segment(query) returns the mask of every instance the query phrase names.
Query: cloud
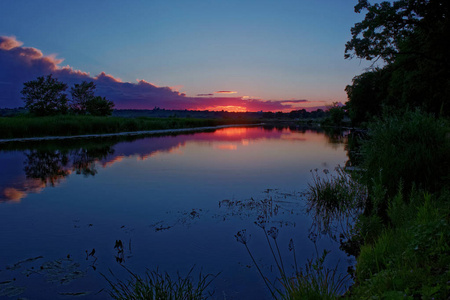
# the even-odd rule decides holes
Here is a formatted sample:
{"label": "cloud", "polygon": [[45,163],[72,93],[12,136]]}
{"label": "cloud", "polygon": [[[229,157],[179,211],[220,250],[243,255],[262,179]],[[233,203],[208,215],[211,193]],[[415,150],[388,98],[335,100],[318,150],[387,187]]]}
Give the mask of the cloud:
{"label": "cloud", "polygon": [[9,37],[7,36],[3,37],[0,37],[0,49],[3,50],[11,50],[11,49],[19,47],[23,45],[23,43],[16,40],[14,36]]}
{"label": "cloud", "polygon": [[217,91],[213,93],[224,94],[235,94],[238,92],[236,91]]}
{"label": "cloud", "polygon": [[290,100],[279,100],[280,102],[285,103],[302,103],[309,102],[311,101],[305,100],[296,100],[292,99]]}
{"label": "cloud", "polygon": [[9,108],[20,107],[24,105],[20,92],[23,87],[23,83],[35,79],[39,76],[45,76],[50,74],[71,86],[82,81],[93,81],[96,85],[96,94],[113,101],[116,109],[151,109],[158,107],[167,109],[212,110],[219,110],[216,108],[235,108],[240,111],[287,111],[296,107],[294,105],[308,100],[284,100],[278,101],[272,100],[266,101],[244,97],[212,97],[216,94],[233,94],[238,92],[222,90],[214,92],[214,94],[199,94],[195,97],[189,97],[169,87],[159,87],[145,80],[138,80],[134,83],[125,82],[118,78],[104,72],[94,76],[80,70],[75,69],[70,66],[60,66],[64,60],[54,55],[44,55],[39,49],[28,47],[23,47],[23,43],[12,36],[0,36],[0,84],[0,108]]}

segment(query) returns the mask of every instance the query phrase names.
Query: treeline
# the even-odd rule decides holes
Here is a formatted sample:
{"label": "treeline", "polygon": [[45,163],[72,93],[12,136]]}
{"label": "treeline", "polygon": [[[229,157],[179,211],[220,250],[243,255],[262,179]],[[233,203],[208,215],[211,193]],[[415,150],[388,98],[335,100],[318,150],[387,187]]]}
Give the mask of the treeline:
{"label": "treeline", "polygon": [[38,116],[47,116],[72,113],[70,114],[101,116],[111,115],[114,106],[113,102],[103,97],[95,95],[95,86],[94,82],[88,82],[84,81],[80,84],[75,84],[70,90],[71,99],[65,92],[69,86],[65,83],[61,82],[50,75],[39,77],[35,80],[24,83],[24,87],[21,92],[22,98],[25,102],[25,108],[32,114]]}

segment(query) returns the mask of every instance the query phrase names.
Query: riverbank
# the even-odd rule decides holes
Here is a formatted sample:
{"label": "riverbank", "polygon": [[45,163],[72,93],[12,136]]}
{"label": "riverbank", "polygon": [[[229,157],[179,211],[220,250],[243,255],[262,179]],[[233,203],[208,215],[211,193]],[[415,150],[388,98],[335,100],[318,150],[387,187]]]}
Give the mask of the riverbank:
{"label": "riverbank", "polygon": [[259,123],[257,119],[222,119],[224,118],[210,119],[178,118],[151,118],[145,117],[133,118],[82,116],[60,115],[58,116],[39,117],[21,116],[0,118],[0,139],[7,141],[26,140],[39,138],[42,139],[60,139],[66,137],[95,137],[99,135],[114,135],[147,134],[160,133],[158,131],[167,131],[161,133],[170,133],[174,130],[198,130],[198,128],[211,128],[219,126],[238,125],[247,125]]}

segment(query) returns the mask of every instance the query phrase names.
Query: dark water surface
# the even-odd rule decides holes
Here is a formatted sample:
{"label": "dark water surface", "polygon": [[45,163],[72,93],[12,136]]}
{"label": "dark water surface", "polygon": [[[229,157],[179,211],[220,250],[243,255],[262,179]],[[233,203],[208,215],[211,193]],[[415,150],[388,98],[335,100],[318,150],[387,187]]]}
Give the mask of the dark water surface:
{"label": "dark water surface", "polygon": [[[293,128],[277,128],[250,127],[246,128],[230,128],[192,134],[138,138],[117,138],[6,144],[0,144],[0,297],[36,299],[71,299],[78,293],[87,294],[84,299],[107,299],[108,284],[101,274],[109,276],[110,270],[120,278],[128,278],[122,265],[141,275],[146,269],[166,271],[175,277],[178,270],[182,276],[195,264],[194,274],[221,273],[212,283],[215,299],[264,299],[270,296],[243,245],[237,242],[234,236],[241,228],[251,235],[249,246],[265,274],[272,279],[276,275],[269,249],[262,230],[253,223],[260,217],[280,229],[278,240],[287,268],[292,271],[292,254],[287,250],[290,237],[295,241],[299,266],[315,253],[314,243],[307,237],[312,220],[306,213],[302,195],[311,179],[310,169],[332,169],[347,160],[343,139],[331,138],[323,133]],[[318,248],[331,250],[330,265],[341,259],[341,268],[344,273],[348,262],[345,254],[339,251],[336,242],[321,238],[317,244]],[[123,245],[123,254],[113,247],[120,240]]]}

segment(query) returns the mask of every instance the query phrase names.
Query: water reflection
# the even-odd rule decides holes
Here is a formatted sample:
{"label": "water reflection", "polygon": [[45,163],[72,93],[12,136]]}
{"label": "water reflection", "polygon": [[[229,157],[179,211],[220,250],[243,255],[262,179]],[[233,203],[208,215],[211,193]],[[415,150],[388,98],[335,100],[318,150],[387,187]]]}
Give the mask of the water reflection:
{"label": "water reflection", "polygon": [[[259,128],[239,127],[234,127],[199,133],[153,137],[149,138],[129,137],[113,137],[97,139],[82,139],[47,141],[17,142],[0,144],[0,153],[7,153],[15,156],[12,162],[5,158],[5,172],[0,179],[0,202],[9,201],[17,202],[24,198],[27,194],[40,192],[43,188],[56,186],[73,173],[87,177],[97,175],[99,166],[107,169],[125,157],[136,156],[143,161],[161,153],[172,153],[178,151],[189,143],[206,144],[214,144],[214,148],[220,150],[236,150],[240,147],[244,147],[256,141],[263,140],[277,139],[295,141],[320,140],[322,135],[320,133],[324,132],[330,141],[326,144],[335,148],[346,141],[342,132],[328,131],[317,129],[312,130],[308,127],[267,125]],[[16,162],[21,156],[25,156],[23,160],[23,174]],[[301,135],[292,135],[292,131]]]}
{"label": "water reflection", "polygon": [[24,162],[25,167],[24,168],[26,178],[36,179],[40,179],[44,186],[50,185],[53,186],[58,183],[64,178],[70,174],[70,171],[66,169],[69,160],[67,154],[64,154],[58,151],[43,151],[33,150],[29,153],[26,153],[26,159]]}
{"label": "water reflection", "polygon": [[[289,250],[287,246],[291,238],[295,239],[300,261],[315,251],[307,236],[312,220],[304,214],[305,204],[300,194],[311,177],[309,170],[325,164],[332,166],[345,163],[344,139],[334,138],[334,144],[330,145],[329,136],[303,127],[267,127],[231,128],[193,134],[140,137],[130,137],[0,144],[0,195],[4,202],[0,204],[0,227],[9,229],[0,232],[3,247],[0,252],[0,282],[16,278],[15,286],[27,286],[24,297],[41,294],[49,299],[75,292],[91,292],[89,298],[106,299],[105,293],[96,294],[105,286],[104,278],[98,274],[112,269],[120,274],[123,265],[137,273],[158,267],[172,274],[184,272],[195,264],[208,272],[223,274],[213,282],[219,295],[237,299],[254,298],[267,299],[267,293],[251,262],[235,241],[234,234],[244,228],[254,237],[249,242],[256,255],[266,262],[260,266],[269,277],[273,268],[266,256],[266,243],[256,223],[279,228],[282,255]],[[48,269],[40,270],[44,261],[61,261],[67,270],[60,274],[69,279],[77,275],[80,269],[87,276],[76,278],[67,288],[42,284]],[[5,271],[4,265],[39,256],[45,257],[14,270]],[[39,272],[27,278],[22,271],[33,268]],[[71,269],[69,259],[79,264],[79,268]],[[338,249],[326,243],[327,249]],[[340,254],[336,252],[334,257],[339,260]]]}

